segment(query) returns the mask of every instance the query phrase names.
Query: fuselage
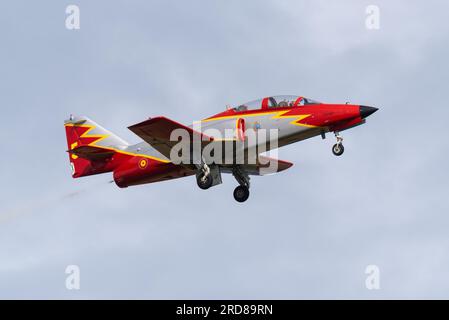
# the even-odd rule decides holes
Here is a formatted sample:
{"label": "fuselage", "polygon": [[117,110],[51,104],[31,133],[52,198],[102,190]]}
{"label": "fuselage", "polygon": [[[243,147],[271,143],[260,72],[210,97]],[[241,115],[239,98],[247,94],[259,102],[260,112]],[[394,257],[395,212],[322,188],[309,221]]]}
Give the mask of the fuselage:
{"label": "fuselage", "polygon": [[[303,106],[268,108],[263,108],[252,110],[246,110],[238,111],[234,109],[230,109],[199,121],[189,126],[220,140],[238,140],[240,130],[247,134],[253,132],[259,132],[263,130],[268,134],[273,131],[277,131],[278,147],[280,147],[329,132],[336,132],[345,130],[364,123],[364,119],[369,111],[362,111],[367,108],[371,111],[369,107],[357,105],[343,104],[326,104],[318,103]],[[136,152],[169,162],[171,161],[145,142],[143,142],[128,147],[128,151]],[[230,131],[232,136],[228,135]]]}
{"label": "fuselage", "polygon": [[[330,132],[339,132],[364,123],[367,116],[377,110],[376,108],[349,104],[327,104],[315,102],[304,103],[307,99],[293,96],[290,100],[286,99],[284,104],[277,102],[271,97],[258,100],[219,113],[194,123],[190,127],[214,138],[216,143],[223,141],[227,143],[232,143],[239,140],[244,140],[252,133],[259,134],[263,131],[266,136],[262,141],[249,142],[244,146],[247,149],[260,147],[259,143],[265,144],[261,150],[266,151]],[[120,187],[120,180],[127,180],[122,186],[147,183],[195,174],[195,167],[177,166],[146,142],[127,147],[125,151],[145,157],[149,163],[147,168],[140,168],[135,175],[136,165],[131,162],[130,167],[131,172],[126,170],[117,171],[113,176]],[[276,133],[276,143],[265,143],[273,139],[273,132]],[[303,103],[294,103],[300,99]],[[127,179],[122,179],[125,175]]]}

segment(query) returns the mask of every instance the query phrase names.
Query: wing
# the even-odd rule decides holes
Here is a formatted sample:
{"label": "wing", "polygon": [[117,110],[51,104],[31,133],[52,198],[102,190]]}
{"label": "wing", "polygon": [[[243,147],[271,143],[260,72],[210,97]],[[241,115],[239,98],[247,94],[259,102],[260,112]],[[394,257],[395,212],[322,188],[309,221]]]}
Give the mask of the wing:
{"label": "wing", "polygon": [[176,145],[179,141],[172,141],[170,138],[173,131],[177,129],[183,129],[189,135],[190,143],[197,139],[202,142],[202,147],[213,140],[213,138],[196,131],[191,128],[165,117],[156,117],[128,127],[131,131],[141,138],[170,160],[170,152],[174,145]]}
{"label": "wing", "polygon": [[[169,159],[171,150],[178,142],[170,139],[172,132],[177,129],[183,129],[188,135],[191,142],[197,139],[201,142],[201,150],[206,145],[210,143],[214,140],[213,137],[207,136],[184,125],[165,117],[156,117],[128,127],[131,131],[141,138],[162,154]],[[246,164],[242,165],[249,175],[264,175],[276,173],[288,169],[294,164],[287,161],[271,158],[266,156],[259,155],[258,160],[256,164]],[[224,170],[229,169],[227,165],[221,165]]]}
{"label": "wing", "polygon": [[[255,175],[262,176],[277,173],[285,170],[293,166],[293,163],[283,160],[272,158],[265,156],[259,155],[258,160],[256,164],[245,164],[239,165],[250,175]],[[221,167],[223,168],[225,172],[232,172],[232,165],[225,165]]]}
{"label": "wing", "polygon": [[263,163],[259,166],[262,167],[267,167],[271,165],[275,164],[278,169],[277,172],[280,172],[285,170],[293,166],[293,163],[285,160],[278,159],[265,156],[259,155],[259,162]]}

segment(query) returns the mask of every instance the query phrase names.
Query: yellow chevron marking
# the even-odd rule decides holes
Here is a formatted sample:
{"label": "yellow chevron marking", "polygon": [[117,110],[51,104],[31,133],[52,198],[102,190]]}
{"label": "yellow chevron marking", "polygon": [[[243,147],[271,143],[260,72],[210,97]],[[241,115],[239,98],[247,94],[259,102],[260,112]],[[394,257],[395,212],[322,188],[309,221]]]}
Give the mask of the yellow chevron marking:
{"label": "yellow chevron marking", "polygon": [[96,143],[97,143],[103,140],[108,137],[110,136],[105,134],[95,135],[89,135],[89,132],[96,128],[95,126],[91,125],[83,125],[69,124],[65,124],[65,126],[74,127],[88,128],[88,130],[83,133],[79,138],[79,139],[84,138],[93,138],[98,139],[88,144],[88,146],[93,146],[97,147]]}
{"label": "yellow chevron marking", "polygon": [[[78,127],[89,128],[86,132],[81,135],[80,138],[98,138],[98,140],[91,142],[93,143],[88,144],[88,146],[92,146],[106,150],[113,151],[117,153],[124,154],[124,155],[135,156],[149,159],[165,163],[170,163],[170,161],[156,157],[144,154],[141,154],[124,151],[116,148],[110,147],[99,146],[95,144],[103,140],[108,137],[110,136],[108,135],[89,135],[88,133],[94,129],[96,127],[92,125],[83,125],[69,124],[65,124],[65,126],[74,127]],[[77,141],[76,144],[78,145]]]}

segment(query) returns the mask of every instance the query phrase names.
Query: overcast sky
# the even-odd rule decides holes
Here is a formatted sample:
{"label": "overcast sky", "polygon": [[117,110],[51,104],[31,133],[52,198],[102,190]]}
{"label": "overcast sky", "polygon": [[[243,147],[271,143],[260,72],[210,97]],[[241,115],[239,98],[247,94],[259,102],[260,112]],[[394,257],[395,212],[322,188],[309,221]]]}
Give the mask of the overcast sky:
{"label": "overcast sky", "polygon": [[[1,140],[0,175],[2,182],[0,212],[0,298],[225,298],[449,298],[448,122],[449,44],[448,1],[330,1],[80,1],[1,1],[0,6],[0,72]],[[62,122],[72,113],[87,116],[133,144],[140,139],[126,128],[150,116],[163,115],[187,124],[224,110],[225,106],[277,94],[297,94],[325,102],[366,104],[381,108],[364,125],[342,133],[345,140],[345,154],[338,158],[331,154],[332,134],[324,141],[318,137],[280,149],[278,157],[296,163],[292,168],[275,176],[252,178],[251,199],[240,205],[231,196],[237,182],[227,175],[222,185],[207,191],[199,190],[193,177],[121,190],[111,183],[111,174],[72,180]],[[67,265],[79,265],[81,272],[81,289],[68,291],[65,286]],[[81,30],[66,30],[66,7],[70,3],[80,6]],[[380,8],[380,30],[367,30],[365,8],[372,3]],[[367,290],[365,268],[371,264],[380,268],[380,290]]]}

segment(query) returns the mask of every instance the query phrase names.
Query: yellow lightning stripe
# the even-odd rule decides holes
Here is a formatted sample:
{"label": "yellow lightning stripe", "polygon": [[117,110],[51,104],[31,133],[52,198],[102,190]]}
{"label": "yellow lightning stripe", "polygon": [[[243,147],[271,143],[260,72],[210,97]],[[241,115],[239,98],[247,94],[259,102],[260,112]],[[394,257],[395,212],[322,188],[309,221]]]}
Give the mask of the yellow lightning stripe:
{"label": "yellow lightning stripe", "polygon": [[310,116],[310,114],[294,115],[283,115],[291,111],[291,109],[288,110],[261,112],[249,114],[240,114],[226,116],[222,116],[218,117],[205,119],[200,122],[208,122],[222,120],[227,119],[240,118],[253,117],[260,116],[273,115],[271,119],[276,119],[295,118],[289,124],[307,127],[314,128],[318,126],[303,124],[298,122]]}
{"label": "yellow lightning stripe", "polygon": [[316,127],[314,126],[309,125],[298,123],[298,122],[310,116],[310,114],[300,115],[285,115],[287,116],[283,115],[287,113],[291,110],[288,110],[284,112],[280,112],[279,114],[273,116],[272,119],[279,119],[294,118],[289,124],[300,126],[312,127]]}
{"label": "yellow lightning stripe", "polygon": [[89,132],[96,128],[95,126],[91,125],[83,125],[69,124],[65,124],[65,126],[71,127],[75,127],[88,128],[88,130],[84,132],[80,137],[79,135],[79,139],[84,138],[91,138],[98,139],[87,145],[90,146],[96,146],[98,145],[94,145],[110,136],[105,134],[95,135],[89,135]]}
{"label": "yellow lightning stripe", "polygon": [[273,111],[269,112],[264,112],[249,114],[240,114],[226,116],[222,116],[218,117],[210,118],[199,121],[200,122],[208,122],[220,120],[238,118],[251,117],[267,115],[274,114],[285,113],[285,111]]}
{"label": "yellow lightning stripe", "polygon": [[[170,163],[170,161],[152,156],[151,156],[144,154],[134,153],[121,150],[116,148],[110,147],[99,146],[95,144],[109,137],[109,135],[88,135],[89,132],[96,128],[95,126],[91,125],[83,125],[69,124],[65,124],[65,126],[72,127],[76,127],[89,128],[87,131],[82,134],[79,138],[98,138],[98,140],[92,142],[87,146],[93,146],[102,149],[107,150],[126,155],[132,156],[136,156],[153,160],[165,163]],[[70,150],[72,150],[77,146],[79,146],[77,142],[71,145],[72,149]]]}

